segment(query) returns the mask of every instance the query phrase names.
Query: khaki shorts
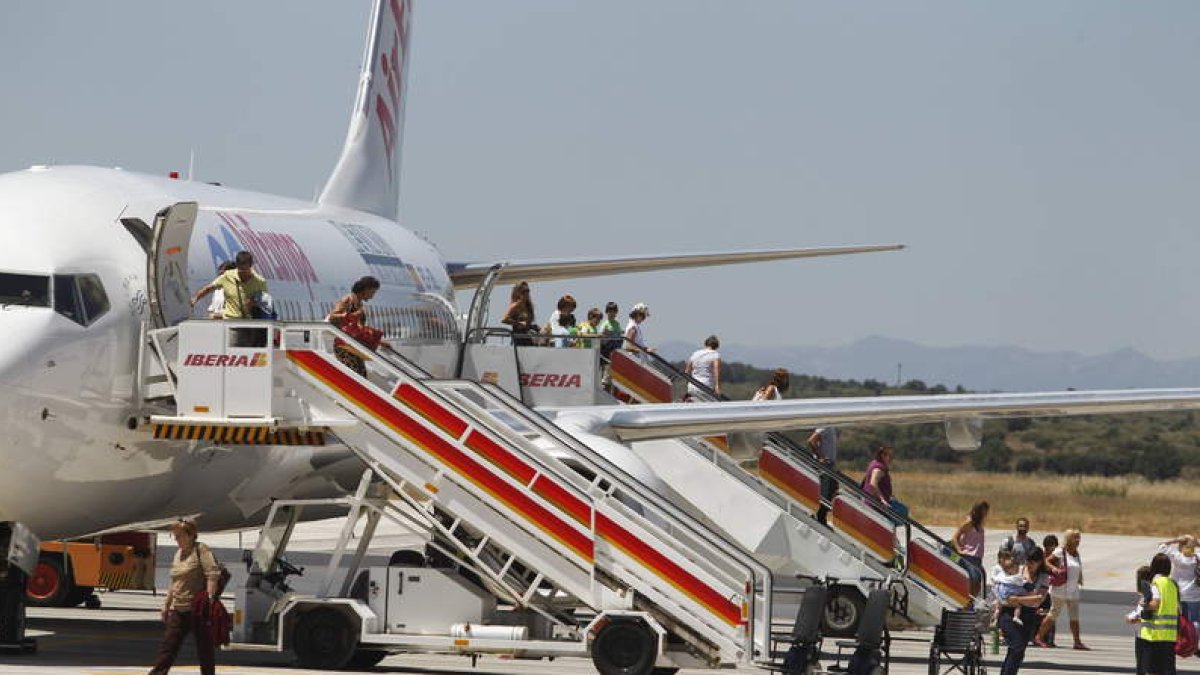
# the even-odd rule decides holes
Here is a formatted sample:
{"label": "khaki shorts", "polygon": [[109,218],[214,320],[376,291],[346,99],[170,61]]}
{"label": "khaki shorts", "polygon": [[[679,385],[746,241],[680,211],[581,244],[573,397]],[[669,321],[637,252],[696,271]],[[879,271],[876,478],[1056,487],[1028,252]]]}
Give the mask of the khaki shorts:
{"label": "khaki shorts", "polygon": [[1053,596],[1051,596],[1051,607],[1048,615],[1051,620],[1056,620],[1064,606],[1067,610],[1068,616],[1070,621],[1075,622],[1079,621],[1079,599],[1070,599]]}

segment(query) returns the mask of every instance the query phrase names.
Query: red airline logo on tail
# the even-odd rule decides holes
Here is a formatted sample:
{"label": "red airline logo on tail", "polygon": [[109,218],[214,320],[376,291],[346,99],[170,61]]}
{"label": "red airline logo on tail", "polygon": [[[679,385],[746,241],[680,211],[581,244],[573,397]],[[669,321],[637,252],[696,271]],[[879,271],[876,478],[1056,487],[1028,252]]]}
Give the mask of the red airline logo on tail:
{"label": "red airline logo on tail", "polygon": [[397,143],[397,127],[399,116],[403,111],[404,91],[404,81],[403,74],[406,63],[408,42],[408,18],[411,10],[409,0],[388,0],[393,25],[390,50],[386,48],[381,35],[379,55],[379,65],[382,76],[386,84],[387,100],[381,93],[376,93],[375,102],[375,112],[380,124],[381,135],[384,143],[390,182],[394,182],[395,178],[392,168],[394,155]]}

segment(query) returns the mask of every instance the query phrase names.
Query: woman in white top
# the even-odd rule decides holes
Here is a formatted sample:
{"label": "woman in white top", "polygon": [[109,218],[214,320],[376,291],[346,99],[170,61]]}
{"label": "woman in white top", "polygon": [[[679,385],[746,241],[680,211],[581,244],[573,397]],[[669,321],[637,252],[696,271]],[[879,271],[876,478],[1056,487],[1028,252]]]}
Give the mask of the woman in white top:
{"label": "woman in white top", "polygon": [[[717,336],[711,335],[704,342],[705,348],[696,351],[688,358],[684,373],[720,396],[721,392],[720,379],[721,358],[718,351],[719,343]],[[688,382],[688,396],[698,395],[701,391],[695,384]]]}
{"label": "woman in white top", "polygon": [[1182,535],[1174,539],[1163,542],[1159,550],[1170,558],[1171,564],[1170,576],[1176,583],[1179,589],[1180,601],[1185,616],[1194,624],[1200,624],[1200,587],[1197,583],[1197,572],[1196,539],[1191,535]]}
{"label": "woman in white top", "polygon": [[757,390],[752,398],[753,401],[762,401],[779,400],[783,398],[782,393],[788,389],[790,385],[790,377],[788,371],[783,368],[777,368],[772,374],[770,380]]}
{"label": "woman in white top", "polygon": [[574,340],[570,339],[574,332],[574,328],[576,324],[575,318],[572,313],[559,313],[557,324],[553,326],[551,333],[553,337],[551,345],[557,348],[566,348],[574,346]]}
{"label": "woman in white top", "polygon": [[1071,632],[1076,650],[1086,650],[1090,649],[1081,642],[1079,618],[1080,589],[1083,584],[1082,564],[1078,548],[1081,540],[1081,532],[1077,529],[1067,529],[1064,534],[1063,545],[1055,551],[1051,557],[1056,565],[1066,568],[1066,581],[1062,585],[1050,586],[1051,608],[1039,629],[1035,641],[1039,646],[1044,646],[1045,635],[1056,621],[1061,610],[1065,607],[1068,613]]}
{"label": "woman in white top", "polygon": [[[220,287],[213,294],[213,299],[206,311],[207,318],[212,319],[224,319],[224,305],[225,301],[224,292]],[[235,263],[227,261],[220,264],[217,269],[218,275],[230,270],[235,269]]]}
{"label": "woman in white top", "polygon": [[577,302],[572,295],[568,294],[561,297],[556,304],[556,309],[551,315],[542,332],[547,335],[553,335],[555,331],[560,325],[561,319],[564,314],[573,314],[577,306]]}
{"label": "woman in white top", "polygon": [[655,350],[646,346],[645,332],[642,324],[650,315],[648,307],[645,303],[637,303],[631,310],[629,315],[630,319],[626,326],[624,335],[626,339],[624,347],[627,351],[653,353]]}

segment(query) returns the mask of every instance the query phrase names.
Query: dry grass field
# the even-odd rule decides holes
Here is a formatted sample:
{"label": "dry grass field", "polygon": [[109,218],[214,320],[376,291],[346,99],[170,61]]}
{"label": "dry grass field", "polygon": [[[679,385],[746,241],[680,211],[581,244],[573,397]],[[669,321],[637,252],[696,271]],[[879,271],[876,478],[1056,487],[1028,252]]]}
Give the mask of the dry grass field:
{"label": "dry grass field", "polygon": [[1143,479],[1126,477],[1068,477],[1043,475],[958,472],[905,471],[898,466],[893,472],[893,486],[897,498],[906,503],[917,520],[930,525],[955,526],[962,522],[973,502],[983,499],[991,504],[989,527],[1004,527],[1022,515],[1029,517],[1038,532],[1059,531],[1072,526],[1094,533],[1169,537],[1185,532],[1200,533],[1200,481],[1176,480],[1151,483]]}

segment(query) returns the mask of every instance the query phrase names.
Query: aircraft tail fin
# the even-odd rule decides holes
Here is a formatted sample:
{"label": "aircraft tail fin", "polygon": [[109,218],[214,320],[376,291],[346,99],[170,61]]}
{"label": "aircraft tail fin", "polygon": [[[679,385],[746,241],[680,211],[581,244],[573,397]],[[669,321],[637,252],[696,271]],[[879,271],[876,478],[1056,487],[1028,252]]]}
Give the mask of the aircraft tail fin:
{"label": "aircraft tail fin", "polygon": [[400,152],[407,88],[412,0],[375,0],[359,87],[343,152],[318,200],[320,204],[337,206],[370,212],[394,220],[398,217]]}

